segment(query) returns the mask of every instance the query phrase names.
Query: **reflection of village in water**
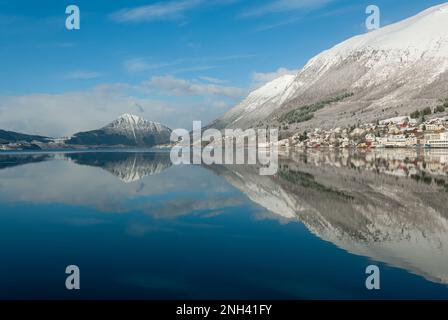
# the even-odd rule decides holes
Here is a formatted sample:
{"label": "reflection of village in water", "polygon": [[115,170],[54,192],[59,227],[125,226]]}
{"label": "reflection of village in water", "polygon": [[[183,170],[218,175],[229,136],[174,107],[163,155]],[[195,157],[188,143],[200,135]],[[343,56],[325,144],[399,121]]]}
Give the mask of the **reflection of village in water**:
{"label": "reflection of village in water", "polygon": [[364,170],[369,170],[374,172],[402,177],[410,177],[418,180],[422,178],[424,182],[429,183],[434,181],[444,185],[442,181],[444,176],[448,175],[448,150],[440,149],[423,150],[413,149],[383,149],[360,151],[345,150],[331,151],[314,150],[312,149],[305,152],[291,152],[289,156],[298,157],[303,160],[311,162],[318,166],[323,164],[338,167],[349,167]]}

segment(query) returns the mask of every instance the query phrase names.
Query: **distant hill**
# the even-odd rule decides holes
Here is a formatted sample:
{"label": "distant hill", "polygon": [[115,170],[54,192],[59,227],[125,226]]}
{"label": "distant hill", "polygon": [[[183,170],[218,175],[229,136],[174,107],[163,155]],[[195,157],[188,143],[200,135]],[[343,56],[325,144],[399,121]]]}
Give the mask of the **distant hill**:
{"label": "distant hill", "polygon": [[90,131],[76,133],[73,137],[66,141],[66,145],[100,146],[120,146],[143,147],[151,147],[157,145],[166,144],[170,142],[171,129],[159,123],[149,121],[137,116],[128,114],[124,114],[114,121],[102,128]]}
{"label": "distant hill", "polygon": [[30,143],[34,141],[36,141],[44,143],[48,143],[51,139],[47,137],[35,135],[31,135],[19,133],[11,131],[0,130],[0,144],[14,143],[21,142],[26,142]]}

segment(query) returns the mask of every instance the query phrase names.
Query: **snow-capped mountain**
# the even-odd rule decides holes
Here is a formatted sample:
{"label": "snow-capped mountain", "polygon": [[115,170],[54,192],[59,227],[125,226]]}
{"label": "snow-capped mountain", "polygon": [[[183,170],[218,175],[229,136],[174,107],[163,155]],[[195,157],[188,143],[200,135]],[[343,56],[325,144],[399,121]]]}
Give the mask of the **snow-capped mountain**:
{"label": "snow-capped mountain", "polygon": [[167,127],[160,124],[160,123],[149,121],[137,116],[129,114],[124,114],[108,125],[103,128],[105,130],[112,133],[119,133],[130,138],[138,139],[137,138],[139,134],[160,134],[171,130]]}
{"label": "snow-capped mountain", "polygon": [[[407,115],[420,108],[437,105],[439,99],[448,98],[448,4],[443,4],[428,9],[410,18],[374,31],[351,38],[312,58],[294,78],[286,77],[279,78],[250,94],[248,98],[214,123],[224,126],[245,128],[268,124],[281,125],[280,116],[304,106],[324,101],[349,92],[350,96],[315,112],[310,120],[290,125],[294,128],[307,128],[318,127],[325,128],[348,125],[358,121],[367,122],[389,118],[395,115]],[[263,98],[253,99],[254,96]]]}
{"label": "snow-capped mountain", "polygon": [[149,121],[137,116],[128,114],[124,114],[112,122],[101,129],[85,132],[76,133],[71,139],[67,141],[67,144],[82,145],[93,146],[91,145],[100,146],[104,145],[107,146],[121,145],[128,146],[151,146],[169,143],[170,139],[171,129],[159,123]]}
{"label": "snow-capped mountain", "polygon": [[[288,95],[291,93],[291,85],[295,79],[295,75],[284,75],[266,84],[260,88],[254,91],[238,105],[232,109],[223,117],[219,119],[209,126],[221,129],[227,127],[236,127],[242,123],[244,128],[245,127],[253,125],[254,119],[262,119],[272,112],[272,110],[283,103]],[[248,120],[248,124],[244,122]]]}

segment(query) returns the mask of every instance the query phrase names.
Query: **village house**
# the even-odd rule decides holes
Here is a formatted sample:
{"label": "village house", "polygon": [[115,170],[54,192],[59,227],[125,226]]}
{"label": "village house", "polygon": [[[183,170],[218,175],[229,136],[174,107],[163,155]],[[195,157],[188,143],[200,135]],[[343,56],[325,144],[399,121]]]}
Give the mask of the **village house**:
{"label": "village house", "polygon": [[425,147],[432,148],[448,148],[448,132],[443,132],[441,133],[433,133],[425,134]]}

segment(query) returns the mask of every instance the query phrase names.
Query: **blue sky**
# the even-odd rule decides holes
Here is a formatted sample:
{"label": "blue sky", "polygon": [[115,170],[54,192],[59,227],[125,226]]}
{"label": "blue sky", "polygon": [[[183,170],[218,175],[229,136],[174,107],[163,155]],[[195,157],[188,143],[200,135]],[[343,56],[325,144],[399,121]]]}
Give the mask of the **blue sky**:
{"label": "blue sky", "polygon": [[[445,1],[421,0],[222,0],[124,1],[74,0],[70,1],[50,0],[28,1],[20,0],[0,1],[0,128],[49,135],[68,135],[78,130],[92,129],[105,124],[122,113],[129,112],[175,127],[190,128],[193,120],[208,122],[221,115],[246,95],[248,91],[282,73],[295,72],[316,54],[352,36],[365,32],[365,8],[372,3],[381,8],[382,25],[396,22]],[[75,3],[81,10],[81,30],[70,31],[65,28],[65,7]]]}

